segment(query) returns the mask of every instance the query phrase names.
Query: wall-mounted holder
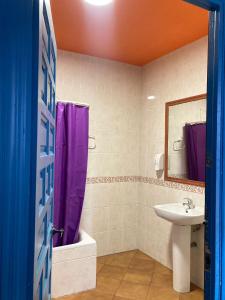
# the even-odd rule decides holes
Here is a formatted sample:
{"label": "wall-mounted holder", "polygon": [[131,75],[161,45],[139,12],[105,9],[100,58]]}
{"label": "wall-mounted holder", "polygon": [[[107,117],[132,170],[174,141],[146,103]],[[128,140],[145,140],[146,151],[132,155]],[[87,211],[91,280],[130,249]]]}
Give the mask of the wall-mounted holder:
{"label": "wall-mounted holder", "polygon": [[184,150],[185,148],[185,144],[183,139],[179,139],[173,142],[173,151],[177,152],[178,151]]}
{"label": "wall-mounted holder", "polygon": [[93,144],[94,145],[92,145],[88,147],[89,150],[93,150],[96,149],[96,138],[93,136],[89,136],[89,142],[91,140]]}

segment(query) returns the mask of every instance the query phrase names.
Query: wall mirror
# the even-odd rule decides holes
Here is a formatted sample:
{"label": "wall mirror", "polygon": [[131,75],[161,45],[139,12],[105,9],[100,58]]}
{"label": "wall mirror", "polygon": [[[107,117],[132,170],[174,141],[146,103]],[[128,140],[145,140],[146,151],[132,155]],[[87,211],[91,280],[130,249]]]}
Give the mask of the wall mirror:
{"label": "wall mirror", "polygon": [[196,96],[166,103],[165,124],[165,180],[187,184],[201,186],[205,186],[205,165],[206,135],[206,94]]}

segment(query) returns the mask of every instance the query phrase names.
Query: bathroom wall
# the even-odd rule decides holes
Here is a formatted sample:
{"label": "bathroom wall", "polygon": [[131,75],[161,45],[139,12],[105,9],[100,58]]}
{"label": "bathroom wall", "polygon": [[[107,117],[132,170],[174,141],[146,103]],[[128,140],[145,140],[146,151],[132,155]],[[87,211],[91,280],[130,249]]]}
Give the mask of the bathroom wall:
{"label": "bathroom wall", "polygon": [[[206,93],[207,73],[207,38],[203,38],[178,50],[158,59],[144,67],[143,74],[143,86],[141,106],[142,106],[141,119],[141,129],[140,134],[141,138],[140,161],[140,173],[145,179],[139,184],[139,199],[138,246],[141,250],[148,254],[168,267],[172,268],[171,224],[157,217],[153,211],[152,205],[172,202],[182,202],[184,197],[191,197],[197,205],[204,206],[204,188],[165,182],[163,179],[164,173],[155,173],[154,166],[154,157],[156,153],[164,153],[165,125],[165,103],[171,101],[200,94]],[[198,248],[192,248],[192,281],[203,288],[203,245],[204,247],[203,227],[198,231],[192,233],[192,240],[197,242]],[[155,95],[156,99],[151,101],[146,98],[150,95]]]}
{"label": "bathroom wall", "polygon": [[[139,151],[140,113],[141,109],[140,100],[142,81],[142,70],[138,67],[63,51],[58,51],[57,74],[57,99],[86,103],[90,104],[90,135],[96,138],[96,150],[89,150],[88,170],[85,200],[81,225],[97,242],[98,256],[137,248],[136,237],[137,224],[138,178],[135,176],[139,174]],[[90,141],[90,146],[93,146],[93,141]]]}
{"label": "bathroom wall", "polygon": [[[204,93],[206,92],[207,61],[207,39],[203,38],[195,43],[188,45],[141,68],[124,64],[63,51],[58,51],[57,88],[57,99],[64,100],[89,103],[90,107],[90,134],[96,137],[96,149],[89,152],[88,174],[85,199],[81,225],[97,242],[98,256],[138,248],[168,267],[172,268],[171,225],[156,216],[151,207],[155,204],[170,202],[181,202],[185,196],[192,198],[197,205],[204,206],[204,188],[163,181],[163,172],[155,173],[154,168],[154,154],[164,152],[164,135],[165,102]],[[192,233],[192,240],[197,242],[198,247],[192,249],[192,281],[203,288],[203,229]],[[148,95],[156,95],[156,100],[147,100]]]}

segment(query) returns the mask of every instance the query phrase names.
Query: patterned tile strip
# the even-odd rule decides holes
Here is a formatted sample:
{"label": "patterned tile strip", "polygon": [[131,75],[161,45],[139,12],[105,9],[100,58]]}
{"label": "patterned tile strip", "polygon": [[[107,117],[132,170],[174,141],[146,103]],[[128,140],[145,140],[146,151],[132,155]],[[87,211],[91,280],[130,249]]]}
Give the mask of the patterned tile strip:
{"label": "patterned tile strip", "polygon": [[91,177],[87,178],[87,184],[95,184],[124,183],[134,183],[136,182],[156,185],[169,188],[191,192],[200,194],[204,194],[205,193],[205,189],[204,187],[189,185],[173,182],[166,181],[159,179],[149,177],[137,176],[113,176],[109,177],[105,176],[107,177]]}

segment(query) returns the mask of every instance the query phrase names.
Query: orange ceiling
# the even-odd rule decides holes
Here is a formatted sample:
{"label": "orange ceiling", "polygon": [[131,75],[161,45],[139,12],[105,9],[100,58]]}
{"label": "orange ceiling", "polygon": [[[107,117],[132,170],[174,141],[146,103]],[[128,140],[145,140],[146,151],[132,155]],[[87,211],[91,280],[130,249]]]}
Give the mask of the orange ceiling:
{"label": "orange ceiling", "polygon": [[99,57],[120,61],[136,65],[143,65],[182,46],[207,35],[208,30],[208,12],[180,0],[114,0],[113,4],[103,7],[89,5],[83,0],[52,0],[51,2],[55,29],[58,48],[66,50]]}

